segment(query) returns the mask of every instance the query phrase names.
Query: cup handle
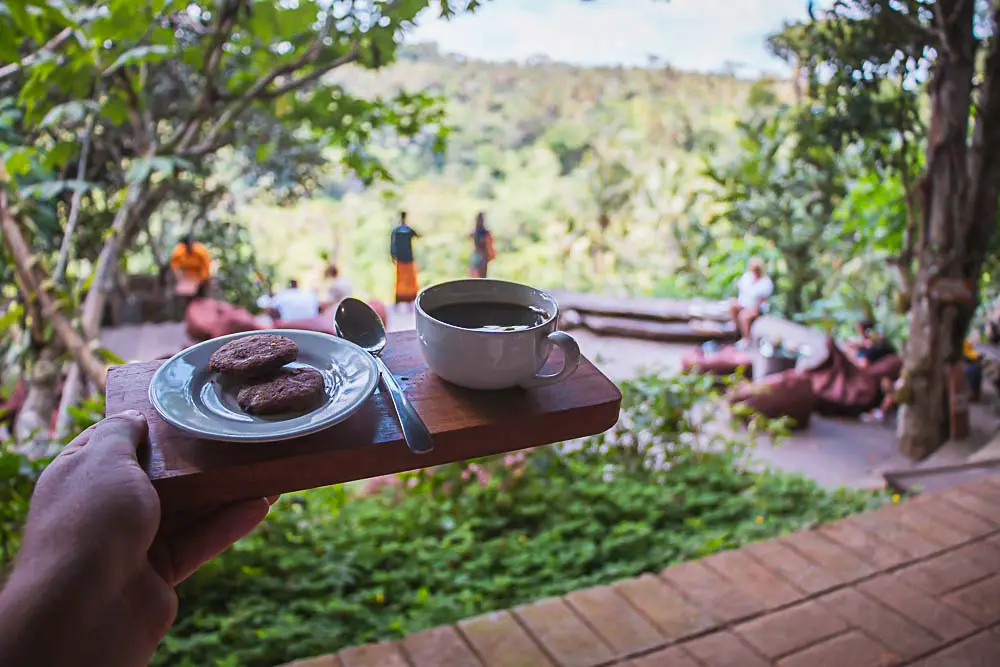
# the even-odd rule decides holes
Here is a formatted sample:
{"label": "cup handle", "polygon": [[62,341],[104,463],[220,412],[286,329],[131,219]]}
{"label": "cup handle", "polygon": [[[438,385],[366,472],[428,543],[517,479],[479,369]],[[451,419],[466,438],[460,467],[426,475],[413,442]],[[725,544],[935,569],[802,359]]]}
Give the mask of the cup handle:
{"label": "cup handle", "polygon": [[562,331],[555,331],[547,335],[548,340],[564,352],[564,363],[562,368],[556,373],[545,375],[537,374],[519,385],[524,388],[530,388],[548,385],[560,382],[574,373],[579,365],[581,355],[579,347],[574,338]]}

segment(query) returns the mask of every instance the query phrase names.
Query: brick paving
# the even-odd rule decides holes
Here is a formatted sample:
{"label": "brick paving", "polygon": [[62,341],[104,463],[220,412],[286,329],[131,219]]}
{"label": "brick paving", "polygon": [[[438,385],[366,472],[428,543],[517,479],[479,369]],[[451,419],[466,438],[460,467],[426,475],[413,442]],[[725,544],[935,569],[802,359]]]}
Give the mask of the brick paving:
{"label": "brick paving", "polygon": [[674,566],[662,571],[539,601],[414,634],[398,642],[374,644],[290,663],[296,667],[889,667],[993,667],[1000,664],[1000,475],[938,493],[930,494],[810,530]]}

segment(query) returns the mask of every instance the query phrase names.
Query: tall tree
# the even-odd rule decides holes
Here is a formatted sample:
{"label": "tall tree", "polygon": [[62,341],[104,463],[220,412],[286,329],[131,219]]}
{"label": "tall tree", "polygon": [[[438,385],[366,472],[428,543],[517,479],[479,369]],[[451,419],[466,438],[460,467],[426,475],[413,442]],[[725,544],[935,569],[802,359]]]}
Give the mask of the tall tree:
{"label": "tall tree", "polygon": [[[363,99],[350,94],[327,75],[348,64],[376,69],[394,60],[398,40],[422,10],[432,5],[445,15],[475,9],[479,0],[432,0],[332,3],[325,1],[226,0],[194,2],[116,0],[70,3],[53,0],[17,0],[0,4],[0,100],[15,100],[15,109],[7,115],[16,132],[0,137],[0,161],[6,168],[0,212],[7,260],[14,266],[39,358],[55,363],[67,351],[93,384],[104,387],[104,365],[93,353],[107,295],[124,252],[142,236],[155,212],[167,201],[207,210],[226,197],[230,185],[211,182],[222,161],[235,166],[245,179],[295,196],[314,186],[330,155],[366,182],[389,174],[364,147],[375,137],[412,137],[432,127],[440,144],[445,132],[442,109],[428,94],[401,93],[386,99]],[[67,296],[63,284],[72,258],[90,259],[90,274],[74,276],[85,289],[78,309]],[[31,373],[32,391],[48,396],[37,404],[50,406],[54,384],[44,363]],[[46,238],[38,221],[54,210],[55,233]]]}
{"label": "tall tree", "polygon": [[[949,432],[948,365],[960,361],[962,344],[979,300],[977,291],[968,302],[936,297],[943,282],[978,285],[985,257],[997,232],[1000,178],[1000,0],[837,0],[831,10],[814,14],[811,22],[784,32],[783,45],[799,57],[818,65],[810,92],[856,109],[892,85],[900,92],[896,102],[924,90],[930,118],[923,172],[904,193],[912,222],[898,264],[911,275],[909,336],[906,347],[898,434],[901,450],[915,458],[925,458],[946,440]],[[847,114],[831,131],[865,138],[879,117]],[[910,123],[904,119],[894,141],[886,145],[898,151],[907,151]],[[903,175],[914,161],[905,153],[900,160]]]}

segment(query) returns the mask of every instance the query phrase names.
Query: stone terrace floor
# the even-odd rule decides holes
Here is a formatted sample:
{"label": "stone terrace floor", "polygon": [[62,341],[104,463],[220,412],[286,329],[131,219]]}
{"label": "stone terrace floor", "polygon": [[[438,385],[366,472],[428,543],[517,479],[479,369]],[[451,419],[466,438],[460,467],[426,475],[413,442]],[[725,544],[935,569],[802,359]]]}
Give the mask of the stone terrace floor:
{"label": "stone terrace floor", "polygon": [[821,527],[670,567],[657,575],[650,574],[474,618],[411,635],[400,641],[345,649],[339,653],[290,663],[297,667],[671,667],[887,667],[898,664],[926,667],[992,667],[1000,664],[1000,475],[920,497]]}

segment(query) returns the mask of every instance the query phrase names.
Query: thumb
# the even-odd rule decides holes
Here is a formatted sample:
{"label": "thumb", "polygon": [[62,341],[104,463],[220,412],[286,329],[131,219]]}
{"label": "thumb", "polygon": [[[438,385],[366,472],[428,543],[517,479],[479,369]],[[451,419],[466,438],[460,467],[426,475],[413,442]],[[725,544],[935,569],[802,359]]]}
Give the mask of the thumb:
{"label": "thumb", "polygon": [[148,427],[145,417],[139,412],[130,410],[107,418],[99,423],[86,446],[86,450],[98,454],[106,455],[116,458],[126,457],[135,460],[138,447],[145,442],[148,436]]}

